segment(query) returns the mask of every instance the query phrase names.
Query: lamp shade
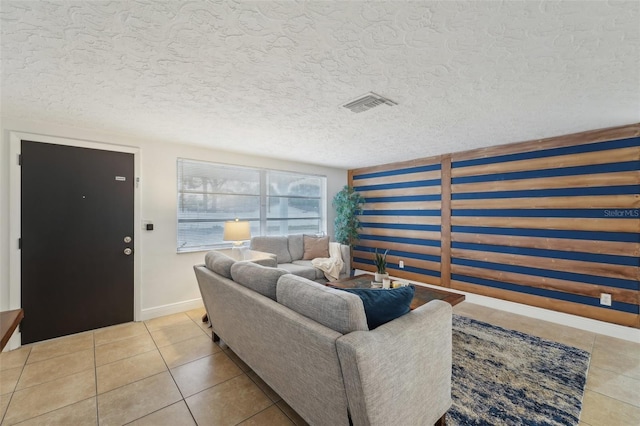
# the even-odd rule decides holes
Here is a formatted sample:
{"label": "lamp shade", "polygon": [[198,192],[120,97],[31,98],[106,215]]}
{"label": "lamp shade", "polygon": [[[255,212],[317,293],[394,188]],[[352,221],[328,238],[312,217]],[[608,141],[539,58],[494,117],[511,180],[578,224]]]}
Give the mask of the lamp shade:
{"label": "lamp shade", "polygon": [[250,224],[248,221],[240,221],[237,219],[234,221],[226,221],[224,225],[223,240],[226,241],[242,241],[251,239]]}

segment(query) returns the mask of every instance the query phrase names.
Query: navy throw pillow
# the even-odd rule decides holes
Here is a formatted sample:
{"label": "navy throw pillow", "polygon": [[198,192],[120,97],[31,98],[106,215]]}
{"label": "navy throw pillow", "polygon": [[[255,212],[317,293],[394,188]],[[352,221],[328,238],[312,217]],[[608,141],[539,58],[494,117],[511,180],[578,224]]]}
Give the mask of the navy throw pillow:
{"label": "navy throw pillow", "polygon": [[357,295],[362,299],[369,329],[371,330],[409,312],[411,302],[414,296],[415,290],[414,286],[406,286],[393,289],[341,289]]}

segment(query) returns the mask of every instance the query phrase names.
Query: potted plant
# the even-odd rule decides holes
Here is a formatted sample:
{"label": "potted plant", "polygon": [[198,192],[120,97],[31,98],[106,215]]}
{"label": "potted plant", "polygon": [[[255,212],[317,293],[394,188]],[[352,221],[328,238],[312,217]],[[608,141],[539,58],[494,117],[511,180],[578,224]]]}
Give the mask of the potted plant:
{"label": "potted plant", "polygon": [[386,271],[386,257],[388,252],[388,248],[383,254],[378,253],[377,247],[375,250],[374,263],[376,267],[376,272],[374,278],[375,282],[382,282],[384,278],[388,279],[389,275]]}
{"label": "potted plant", "polygon": [[334,223],[335,238],[337,242],[353,247],[354,243],[359,240],[359,236],[358,231],[361,227],[358,215],[362,214],[362,207],[365,201],[363,197],[351,187],[345,185],[342,190],[337,193],[333,199],[333,205],[336,209],[336,215]]}

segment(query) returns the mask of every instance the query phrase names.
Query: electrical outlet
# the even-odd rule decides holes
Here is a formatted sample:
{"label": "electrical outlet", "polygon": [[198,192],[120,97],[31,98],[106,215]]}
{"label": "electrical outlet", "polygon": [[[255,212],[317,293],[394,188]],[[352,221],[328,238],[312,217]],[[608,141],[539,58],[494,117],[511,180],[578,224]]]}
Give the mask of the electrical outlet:
{"label": "electrical outlet", "polygon": [[398,264],[399,268],[403,269],[404,267],[404,261],[400,260]]}
{"label": "electrical outlet", "polygon": [[601,305],[610,306],[612,305],[612,301],[611,294],[603,293],[601,293],[600,298],[600,303]]}

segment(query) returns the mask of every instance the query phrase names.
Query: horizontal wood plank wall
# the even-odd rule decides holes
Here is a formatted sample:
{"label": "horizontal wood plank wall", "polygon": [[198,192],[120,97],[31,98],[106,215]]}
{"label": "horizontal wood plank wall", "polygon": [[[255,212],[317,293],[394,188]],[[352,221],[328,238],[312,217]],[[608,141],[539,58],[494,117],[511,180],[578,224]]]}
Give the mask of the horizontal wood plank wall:
{"label": "horizontal wood plank wall", "polygon": [[[432,158],[350,171],[350,182],[366,199],[360,243],[354,250],[354,268],[373,271],[372,253],[375,248],[389,249],[389,271],[391,275],[618,324],[640,328],[640,124],[481,149]],[[611,293],[613,302],[611,308],[600,304],[600,293]],[[406,269],[398,269],[397,262],[404,259]]]}
{"label": "horizontal wood plank wall", "polygon": [[[451,184],[451,287],[457,289],[634,327],[640,327],[639,297],[640,207],[640,139],[637,126],[630,126],[610,133],[607,139],[602,141],[602,133],[591,132],[549,140],[542,144],[528,143],[497,147],[452,155]],[[613,301],[611,308],[600,304],[600,293],[611,293]]]}
{"label": "horizontal wood plank wall", "polygon": [[[440,285],[441,237],[441,166],[439,157],[435,158],[355,170],[350,170],[350,183],[366,200],[360,220],[362,224],[359,243],[353,249],[353,268],[375,272],[373,260],[375,250],[382,252],[388,249],[387,262],[387,271],[393,276],[433,284]],[[404,262],[405,268],[399,268],[400,259]]]}

